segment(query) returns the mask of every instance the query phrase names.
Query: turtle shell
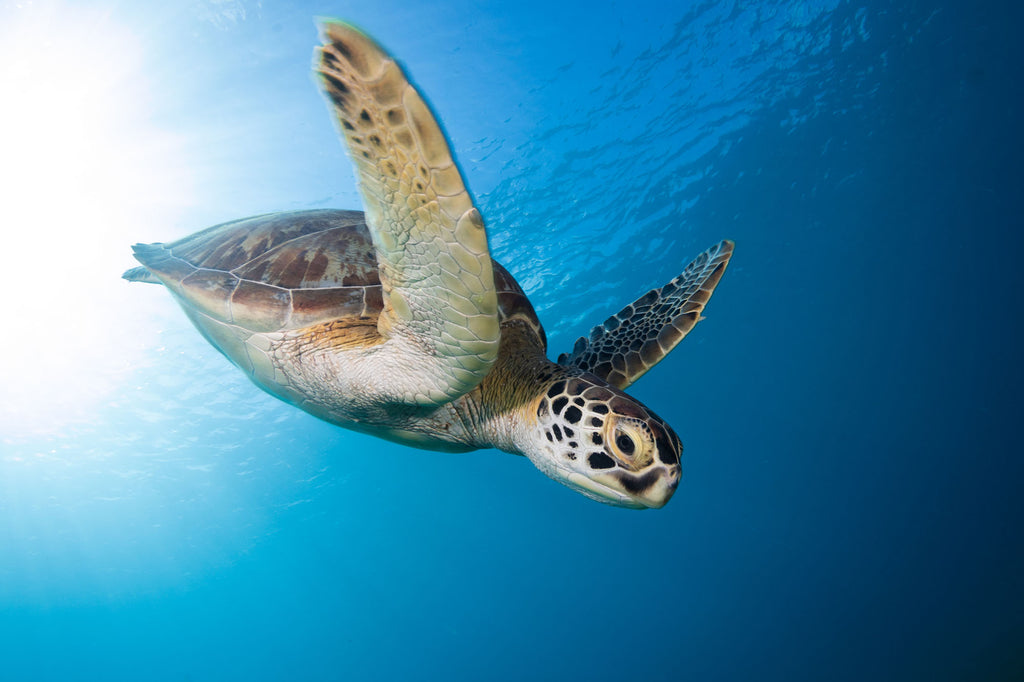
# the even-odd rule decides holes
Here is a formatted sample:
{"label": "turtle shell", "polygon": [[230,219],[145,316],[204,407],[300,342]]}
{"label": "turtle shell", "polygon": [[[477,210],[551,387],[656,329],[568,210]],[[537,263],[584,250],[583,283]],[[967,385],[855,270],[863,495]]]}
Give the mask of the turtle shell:
{"label": "turtle shell", "polygon": [[[220,224],[168,244],[135,245],[135,257],[145,266],[124,273],[127,280],[159,281],[173,291],[187,310],[258,334],[300,329],[337,320],[358,319],[374,325],[384,305],[374,246],[362,212],[328,209],[267,214]],[[513,277],[495,261],[494,272],[501,321],[518,317],[534,327],[545,346],[544,331],[529,301]]]}

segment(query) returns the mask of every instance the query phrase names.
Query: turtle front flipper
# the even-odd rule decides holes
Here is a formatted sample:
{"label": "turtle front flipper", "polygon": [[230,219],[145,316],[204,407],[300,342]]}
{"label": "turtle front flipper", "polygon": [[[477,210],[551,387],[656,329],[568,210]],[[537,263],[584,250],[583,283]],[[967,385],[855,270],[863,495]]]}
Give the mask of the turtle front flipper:
{"label": "turtle front flipper", "polygon": [[578,339],[571,354],[562,354],[557,361],[560,365],[580,368],[597,376],[619,389],[627,388],[666,356],[702,318],[701,313],[720,280],[733,253],[733,242],[725,240],[707,250],[690,263],[680,275],[659,289],[652,290],[606,321],[604,325],[593,328],[589,336]]}
{"label": "turtle front flipper", "polygon": [[385,307],[378,321],[378,331],[406,361],[409,353],[419,354],[418,372],[388,379],[396,401],[422,405],[445,403],[473,389],[487,375],[497,356],[500,335],[495,288],[484,223],[470,196],[442,129],[422,96],[408,80],[397,62],[369,37],[341,21],[324,21],[321,25],[324,45],[318,48],[316,70],[354,164],[377,257]]}

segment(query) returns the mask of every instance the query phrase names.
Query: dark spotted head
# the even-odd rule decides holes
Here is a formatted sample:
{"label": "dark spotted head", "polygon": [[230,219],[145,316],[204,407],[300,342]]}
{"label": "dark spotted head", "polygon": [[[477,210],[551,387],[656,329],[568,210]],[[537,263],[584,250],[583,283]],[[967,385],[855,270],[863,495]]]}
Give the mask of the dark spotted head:
{"label": "dark spotted head", "polygon": [[677,486],[680,476],[681,443],[673,430],[656,415],[630,396],[589,374],[555,379],[536,403],[535,412],[541,440],[528,456],[547,475],[589,497],[612,505],[636,508],[658,508],[667,503]]}

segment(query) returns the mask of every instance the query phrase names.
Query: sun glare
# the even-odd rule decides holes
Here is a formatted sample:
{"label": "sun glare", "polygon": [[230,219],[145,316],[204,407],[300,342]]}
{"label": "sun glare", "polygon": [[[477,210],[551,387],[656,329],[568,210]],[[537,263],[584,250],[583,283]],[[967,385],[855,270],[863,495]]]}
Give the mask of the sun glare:
{"label": "sun glare", "polygon": [[0,342],[0,439],[58,429],[69,420],[85,418],[120,382],[142,351],[147,319],[139,319],[140,302],[131,303],[128,287],[118,276],[131,262],[127,257],[129,244],[155,234],[155,228],[172,222],[176,207],[185,206],[190,191],[181,143],[151,122],[151,85],[145,76],[145,47],[129,30],[100,13],[49,4],[44,11],[30,5],[3,11],[0,23],[0,242],[0,283],[4,304]]}

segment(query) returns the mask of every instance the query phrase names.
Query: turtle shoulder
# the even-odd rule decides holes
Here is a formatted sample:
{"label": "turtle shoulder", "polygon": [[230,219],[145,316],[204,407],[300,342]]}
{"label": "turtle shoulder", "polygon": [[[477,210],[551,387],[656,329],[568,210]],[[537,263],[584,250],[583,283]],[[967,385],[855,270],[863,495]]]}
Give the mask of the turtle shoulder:
{"label": "turtle shoulder", "polygon": [[135,245],[135,255],[149,273],[173,292],[188,312],[197,314],[253,332],[285,331],[345,320],[360,320],[363,325],[375,325],[383,304],[374,248],[361,211],[313,210],[267,214],[220,224],[168,244]]}
{"label": "turtle shoulder", "polygon": [[507,269],[492,259],[495,288],[497,293],[499,321],[502,327],[513,324],[522,324],[535,335],[542,351],[546,352],[547,346],[546,334],[533,306],[519,284]]}

